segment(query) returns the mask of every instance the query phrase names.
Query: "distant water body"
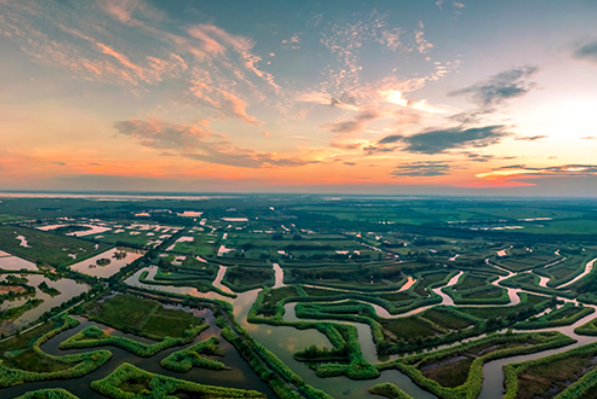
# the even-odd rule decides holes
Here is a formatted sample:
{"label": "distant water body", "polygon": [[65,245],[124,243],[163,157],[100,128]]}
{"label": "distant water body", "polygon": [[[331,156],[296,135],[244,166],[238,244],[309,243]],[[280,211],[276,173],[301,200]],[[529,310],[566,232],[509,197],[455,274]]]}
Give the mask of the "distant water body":
{"label": "distant water body", "polygon": [[205,200],[225,198],[236,198],[241,197],[236,195],[212,195],[174,194],[132,193],[85,193],[29,192],[0,192],[0,198],[47,198],[92,199],[108,201],[133,200],[146,200],[150,199],[165,200],[171,199],[174,200]]}

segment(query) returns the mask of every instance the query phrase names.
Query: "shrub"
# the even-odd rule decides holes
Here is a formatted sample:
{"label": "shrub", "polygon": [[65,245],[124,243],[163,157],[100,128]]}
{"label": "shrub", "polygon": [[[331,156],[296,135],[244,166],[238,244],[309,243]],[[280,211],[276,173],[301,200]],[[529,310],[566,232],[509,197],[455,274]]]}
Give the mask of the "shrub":
{"label": "shrub", "polygon": [[196,335],[210,326],[203,324],[186,330],[183,337],[179,338],[166,337],[162,341],[151,344],[144,343],[125,337],[118,337],[107,334],[97,327],[93,326],[89,327],[61,343],[59,347],[62,349],[81,348],[88,348],[107,345],[111,345],[119,347],[141,357],[150,357],[168,348],[179,345],[183,345],[192,341]]}
{"label": "shrub", "polygon": [[19,369],[8,367],[0,363],[0,388],[3,388],[23,383],[44,381],[49,380],[77,378],[87,374],[97,369],[111,358],[112,353],[106,350],[102,350],[85,353],[60,356],[56,356],[47,354],[40,349],[41,345],[61,332],[78,325],[78,321],[68,316],[64,316],[61,320],[63,325],[46,333],[34,341],[31,349],[35,354],[48,362],[61,365],[72,366],[55,371],[39,372],[27,371]]}
{"label": "shrub", "polygon": [[222,370],[229,368],[221,362],[203,357],[200,354],[217,355],[222,356],[224,353],[222,349],[217,346],[219,339],[215,336],[179,351],[173,353],[161,361],[161,365],[165,368],[173,371],[182,372],[186,372],[191,370],[193,366],[215,370]]}

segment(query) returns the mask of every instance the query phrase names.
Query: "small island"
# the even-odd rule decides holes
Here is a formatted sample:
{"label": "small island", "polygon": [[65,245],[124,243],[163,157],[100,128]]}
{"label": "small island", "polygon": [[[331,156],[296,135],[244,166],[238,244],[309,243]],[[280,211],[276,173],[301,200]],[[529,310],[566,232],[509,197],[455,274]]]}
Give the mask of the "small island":
{"label": "small island", "polygon": [[49,287],[45,281],[38,285],[38,288],[43,292],[51,296],[56,296],[61,294],[61,292],[55,288],[51,287]]}
{"label": "small island", "polygon": [[108,258],[101,258],[96,261],[96,264],[99,266],[106,266],[110,264],[111,262],[112,261]]}
{"label": "small island", "polygon": [[121,260],[126,258],[127,254],[127,252],[125,251],[118,251],[114,253],[112,257],[117,260]]}
{"label": "small island", "polygon": [[79,232],[91,230],[92,228],[88,226],[78,225],[66,225],[58,227],[54,231],[55,233],[62,234],[66,235]]}

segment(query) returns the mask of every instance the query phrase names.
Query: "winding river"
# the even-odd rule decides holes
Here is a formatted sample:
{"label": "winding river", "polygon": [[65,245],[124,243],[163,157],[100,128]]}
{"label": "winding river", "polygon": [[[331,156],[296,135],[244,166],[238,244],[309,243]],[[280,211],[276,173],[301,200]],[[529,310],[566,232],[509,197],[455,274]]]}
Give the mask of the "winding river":
{"label": "winding river", "polygon": [[[349,398],[378,397],[368,393],[367,389],[380,382],[393,382],[414,398],[431,399],[436,397],[414,384],[406,375],[395,369],[383,371],[378,379],[366,381],[356,381],[343,377],[338,377],[321,379],[303,363],[296,361],[292,354],[297,351],[311,345],[332,347],[326,336],[313,329],[299,331],[290,326],[273,326],[265,324],[250,324],[247,320],[248,313],[261,289],[238,293],[236,298],[225,297],[215,292],[202,293],[194,288],[140,283],[139,278],[143,271],[149,271],[145,281],[152,281],[158,267],[152,266],[141,270],[124,281],[130,285],[160,291],[164,291],[226,301],[232,304],[235,318],[258,342],[262,343],[308,383],[327,392],[336,398]],[[520,362],[570,350],[575,347],[597,341],[597,337],[580,336],[574,333],[575,328],[597,317],[597,311],[570,326],[557,328],[548,328],[536,331],[557,330],[577,340],[575,344],[566,347],[525,355],[492,361],[485,364],[483,388],[479,398],[484,399],[497,399],[503,397],[503,378],[502,367],[506,364]],[[357,329],[359,342],[364,357],[371,363],[376,363],[389,357],[378,358],[370,327],[366,324],[334,320],[322,320],[332,323],[351,325]],[[442,298],[441,304],[418,308],[403,314],[393,315],[379,305],[366,302],[374,308],[378,316],[385,318],[402,318],[417,314],[437,305],[455,306],[453,299],[442,291],[442,288],[456,285],[464,272],[461,272],[451,278],[445,286],[433,289],[433,292]],[[519,293],[525,292],[537,295],[542,294],[521,289],[502,287],[499,283],[517,274],[491,264],[486,260],[487,264],[507,273],[491,283],[508,291],[510,303],[502,306],[514,306],[520,303]],[[286,303],[285,308],[284,321],[323,321],[297,318],[295,310],[296,303]],[[274,288],[285,287],[283,270],[278,264],[274,264],[275,280]],[[213,286],[227,292],[231,292],[229,288],[220,284],[227,268],[221,265]],[[568,285],[591,272],[595,259],[586,264],[585,271]],[[579,304],[576,300],[558,297],[561,301]],[[496,305],[461,305],[466,307],[477,306],[485,306],[496,307]],[[474,337],[466,341],[474,340],[481,337]],[[443,347],[459,345],[455,343]],[[407,283],[413,281],[412,276]]]}

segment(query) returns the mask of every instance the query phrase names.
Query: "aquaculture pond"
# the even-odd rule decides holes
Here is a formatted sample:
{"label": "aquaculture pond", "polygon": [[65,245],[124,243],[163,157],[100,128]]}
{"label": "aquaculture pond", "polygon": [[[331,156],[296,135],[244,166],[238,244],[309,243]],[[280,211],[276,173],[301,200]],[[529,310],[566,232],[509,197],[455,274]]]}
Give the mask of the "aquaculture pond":
{"label": "aquaculture pond", "polygon": [[0,251],[0,269],[14,271],[27,270],[32,271],[36,271],[38,270],[37,266],[33,263],[24,259],[20,258],[16,256],[12,256],[6,252]]}
{"label": "aquaculture pond", "polygon": [[[247,321],[247,316],[261,289],[252,290],[244,293],[237,293],[237,297],[233,299],[213,292],[203,293],[191,287],[182,287],[167,285],[144,284],[139,281],[141,275],[145,270],[149,272],[145,280],[150,282],[157,271],[157,267],[150,267],[139,271],[125,281],[126,284],[154,290],[171,292],[227,301],[232,304],[235,318],[253,337],[256,341],[264,345],[301,377],[306,382],[317,388],[324,390],[335,397],[353,399],[368,397],[375,398],[376,396],[368,393],[368,389],[376,383],[381,382],[393,382],[398,384],[403,390],[416,398],[427,399],[436,398],[430,393],[423,390],[416,385],[405,375],[397,370],[389,370],[382,372],[378,379],[361,381],[352,380],[345,377],[320,378],[304,363],[294,359],[293,354],[297,351],[312,345],[324,346],[330,348],[331,344],[325,335],[314,329],[299,330],[289,326],[273,326],[265,324],[252,324]],[[369,327],[363,324],[342,322],[330,320],[328,322],[354,325],[359,331],[359,342],[363,345],[367,342],[364,352],[366,359],[377,359],[374,345]],[[283,269],[274,264],[276,287],[283,286]],[[225,290],[230,290],[220,284],[221,277],[225,274],[225,267],[221,266],[218,275],[220,279],[216,278],[213,285],[218,288]]]}
{"label": "aquaculture pond", "polygon": [[[28,310],[14,320],[9,320],[3,321],[0,325],[0,333],[7,334],[11,334],[25,326],[37,320],[42,314],[51,309],[90,289],[89,285],[65,278],[55,281],[53,281],[40,274],[21,274],[17,276],[22,276],[26,277],[28,281],[27,285],[35,287],[35,298],[44,300],[36,306]],[[5,301],[0,306],[0,311],[24,305],[32,296],[27,296]],[[60,294],[52,295],[43,292],[38,286],[45,282],[49,288],[55,288]],[[0,275],[0,281],[6,279],[7,274]]]}
{"label": "aquaculture pond", "polygon": [[[143,256],[146,251],[122,247],[116,247],[93,257],[77,263],[70,266],[71,269],[81,273],[97,277],[107,278],[118,272],[123,267]],[[108,260],[103,262],[102,260]]]}
{"label": "aquaculture pond", "polygon": [[[418,386],[408,377],[400,371],[393,369],[382,371],[378,379],[361,381],[352,380],[345,377],[319,378],[305,363],[294,360],[293,353],[312,345],[331,347],[330,343],[326,337],[314,329],[300,330],[287,326],[274,326],[266,324],[252,324],[247,321],[247,316],[261,289],[240,293],[233,299],[214,292],[202,293],[191,287],[182,287],[140,283],[139,278],[144,270],[149,272],[145,280],[150,283],[157,271],[157,267],[151,267],[140,271],[129,278],[126,283],[134,286],[227,301],[232,304],[236,320],[253,336],[256,341],[261,343],[274,353],[306,382],[317,388],[323,389],[334,397],[349,398],[376,397],[368,393],[368,389],[377,383],[390,381],[415,398],[429,399],[437,397]],[[479,398],[486,399],[497,399],[503,397],[503,374],[501,370],[503,365],[539,358],[551,354],[564,352],[572,348],[594,342],[597,338],[576,335],[573,329],[597,317],[597,312],[587,317],[583,318],[571,326],[556,328],[548,328],[536,331],[559,331],[577,340],[576,344],[557,349],[543,351],[538,353],[495,360],[485,364],[483,388]],[[367,324],[333,320],[310,320],[314,322],[328,322],[354,326],[358,333],[358,339],[364,358],[374,364],[389,358],[378,357],[370,328]],[[433,289],[433,292],[441,297],[443,305],[455,306],[453,299],[442,291],[442,288],[456,285],[464,273],[460,272],[450,279],[445,286]],[[381,318],[400,318],[423,312],[431,307],[422,307],[400,315],[391,315],[380,305],[370,304]],[[285,307],[284,321],[310,321],[295,316],[295,303],[287,303]],[[514,306],[520,303],[519,294],[526,291],[519,289],[501,287],[507,290],[510,303],[502,306]],[[275,278],[275,288],[283,287],[283,270],[278,264],[274,264]],[[225,273],[225,267],[221,266],[213,286],[231,292],[228,288],[221,285],[221,279]],[[496,286],[502,281],[516,274],[509,272],[491,283]],[[468,307],[493,307],[496,305],[462,305]],[[577,303],[567,298],[557,298],[562,301]],[[459,345],[455,343],[451,345],[443,345],[442,348]],[[592,267],[592,261],[586,267]]]}
{"label": "aquaculture pond", "polygon": [[[32,390],[57,387],[66,389],[80,398],[91,399],[106,398],[89,388],[92,381],[106,377],[124,362],[128,363],[150,372],[203,384],[235,388],[252,389],[262,392],[272,399],[277,398],[266,383],[261,381],[232,345],[221,337],[221,330],[215,323],[215,319],[210,309],[197,310],[177,305],[176,306],[165,306],[170,309],[182,309],[202,318],[210,327],[201,333],[189,345],[177,346],[164,350],[148,358],[139,357],[115,346],[97,347],[108,349],[113,355],[109,361],[98,369],[80,378],[74,379],[40,382],[24,384],[4,389],[0,392],[2,399],[14,398]],[[228,366],[230,370],[217,371],[196,367],[185,373],[170,371],[160,365],[161,360],[173,353],[193,344],[207,339],[214,335],[219,338],[219,345],[224,351],[224,356],[218,356],[214,358]],[[98,348],[74,349],[64,350],[59,348],[60,343],[88,327],[96,326],[112,335],[125,337],[147,343],[155,342],[145,338],[120,332],[109,327],[83,318],[78,318],[81,322],[77,327],[65,331],[52,338],[40,348],[51,355],[61,355],[93,351]]]}

